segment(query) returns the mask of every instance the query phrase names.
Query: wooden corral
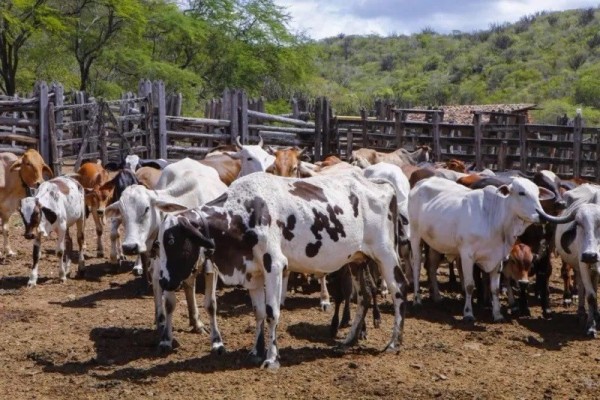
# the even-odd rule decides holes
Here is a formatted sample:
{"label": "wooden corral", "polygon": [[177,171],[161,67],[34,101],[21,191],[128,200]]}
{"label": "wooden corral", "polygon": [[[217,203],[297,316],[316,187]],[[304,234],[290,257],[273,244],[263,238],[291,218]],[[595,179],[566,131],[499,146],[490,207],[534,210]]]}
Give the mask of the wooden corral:
{"label": "wooden corral", "polygon": [[450,109],[428,109],[396,108],[389,102],[376,101],[372,111],[362,110],[359,116],[336,116],[328,99],[323,97],[311,101],[291,99],[289,114],[275,115],[265,113],[265,99],[251,99],[241,90],[225,90],[222,97],[206,102],[203,119],[181,116],[182,98],[180,94],[166,95],[164,82],[141,80],[136,94],[127,93],[117,100],[94,99],[81,92],[65,95],[61,84],[40,82],[36,85],[34,94],[27,98],[0,98],[0,150],[19,153],[30,147],[37,148],[57,174],[65,163],[78,167],[83,161],[100,159],[104,162],[119,160],[127,154],[134,153],[146,158],[179,159],[183,157],[203,158],[210,149],[222,145],[236,143],[238,137],[243,144],[257,143],[261,137],[266,145],[305,147],[315,162],[332,153],[346,160],[354,149],[365,147],[385,152],[402,146],[410,150],[423,143],[432,146],[434,159],[440,161],[453,158],[494,170],[517,169],[525,172],[543,168],[550,169],[565,177],[580,177],[594,181],[600,173],[599,127],[585,127],[579,115],[567,125],[560,117],[555,126],[530,123],[527,111],[535,105],[523,105],[509,110],[490,110],[491,106],[470,106],[469,114],[459,120],[451,115]]}

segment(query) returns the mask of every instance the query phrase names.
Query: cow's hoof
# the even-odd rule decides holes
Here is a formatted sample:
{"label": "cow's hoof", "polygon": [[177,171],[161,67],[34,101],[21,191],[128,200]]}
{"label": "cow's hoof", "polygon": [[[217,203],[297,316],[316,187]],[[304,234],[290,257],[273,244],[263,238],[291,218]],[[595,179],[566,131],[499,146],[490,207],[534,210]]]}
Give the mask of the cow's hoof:
{"label": "cow's hoof", "polygon": [[276,371],[280,368],[280,364],[278,360],[270,361],[266,360],[262,363],[261,368],[261,369],[265,369],[271,371]]}
{"label": "cow's hoof", "polygon": [[520,310],[520,315],[526,317],[531,317],[531,313],[529,308],[525,308],[527,309]]}
{"label": "cow's hoof", "polygon": [[10,250],[6,253],[5,257],[7,258],[11,258],[15,256],[16,256],[16,252],[15,252],[11,250]]}
{"label": "cow's hoof", "polygon": [[586,334],[589,338],[593,338],[593,339],[597,338],[597,330],[594,328],[589,328],[586,333]]}
{"label": "cow's hoof", "polygon": [[473,324],[475,321],[475,317],[472,315],[465,315],[463,318],[463,322],[470,324]]}
{"label": "cow's hoof", "polygon": [[552,315],[552,313],[550,309],[545,309],[542,311],[542,315],[544,319],[551,319]]}
{"label": "cow's hoof", "polygon": [[441,296],[436,296],[433,298],[434,304],[439,304],[443,301],[443,297]]}
{"label": "cow's hoof", "polygon": [[399,352],[399,343],[389,342],[383,350],[382,352],[392,353],[396,353]]}
{"label": "cow's hoof", "polygon": [[196,333],[200,334],[204,333],[208,333],[206,328],[203,325],[199,324],[197,325],[193,325],[191,331],[192,333]]}
{"label": "cow's hoof", "polygon": [[143,275],[143,271],[142,267],[137,267],[137,266],[132,269],[132,274],[137,277],[139,277]]}
{"label": "cow's hoof", "polygon": [[166,354],[172,351],[173,347],[171,343],[165,341],[161,341],[158,346],[158,352],[161,354]]}
{"label": "cow's hoof", "polygon": [[321,309],[323,312],[327,312],[330,308],[331,307],[331,303],[329,302],[323,302],[323,301],[320,303]]}
{"label": "cow's hoof", "polygon": [[501,316],[494,316],[493,321],[494,319],[494,323],[500,323],[505,322],[505,320],[504,316],[500,315]]}
{"label": "cow's hoof", "polygon": [[104,258],[104,252],[102,252],[98,251],[96,255],[97,258]]}
{"label": "cow's hoof", "polygon": [[211,352],[212,354],[220,356],[225,354],[226,352],[226,351],[225,347],[221,344],[217,346],[214,346],[211,350]]}
{"label": "cow's hoof", "polygon": [[381,322],[381,320],[379,319],[374,319],[373,324],[375,329],[376,328],[380,328]]}
{"label": "cow's hoof", "polygon": [[418,307],[422,306],[422,299],[421,295],[415,295],[413,302],[413,307]]}
{"label": "cow's hoof", "polygon": [[67,279],[67,278],[68,277],[64,276],[60,278],[61,283],[64,283],[62,284],[66,283]]}
{"label": "cow's hoof", "polygon": [[572,299],[570,298],[564,298],[562,303],[563,307],[570,307],[572,304]]}
{"label": "cow's hoof", "polygon": [[37,283],[34,281],[30,281],[27,283],[27,287],[29,288],[33,288],[37,286]]}

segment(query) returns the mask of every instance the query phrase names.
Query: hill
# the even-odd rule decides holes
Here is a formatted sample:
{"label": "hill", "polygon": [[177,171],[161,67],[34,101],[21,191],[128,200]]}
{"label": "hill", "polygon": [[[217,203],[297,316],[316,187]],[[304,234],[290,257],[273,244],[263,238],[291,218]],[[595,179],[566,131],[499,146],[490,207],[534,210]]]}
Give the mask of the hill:
{"label": "hill", "polygon": [[454,104],[519,103],[537,103],[542,109],[534,113],[534,118],[541,122],[555,122],[558,115],[574,116],[576,108],[581,107],[588,125],[600,125],[600,14],[598,8],[559,12],[541,12],[523,17],[516,23],[490,26],[488,30],[467,33],[455,31],[450,34],[439,34],[429,27],[411,36],[395,35],[390,37],[341,35],[317,42],[318,51],[317,66],[318,74],[309,85],[311,92],[331,97],[338,113],[356,113],[360,107],[372,104],[373,98],[388,98],[403,106],[430,106]]}

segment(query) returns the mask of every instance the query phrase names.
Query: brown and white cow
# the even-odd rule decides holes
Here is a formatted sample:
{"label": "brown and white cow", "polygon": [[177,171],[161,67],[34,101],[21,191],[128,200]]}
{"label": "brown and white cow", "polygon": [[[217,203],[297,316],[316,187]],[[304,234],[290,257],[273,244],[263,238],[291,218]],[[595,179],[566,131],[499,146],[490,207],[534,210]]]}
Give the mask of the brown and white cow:
{"label": "brown and white cow", "polygon": [[5,256],[11,256],[15,254],[10,247],[8,239],[9,223],[10,216],[18,209],[21,200],[32,193],[31,189],[38,188],[40,184],[44,181],[44,174],[50,177],[53,176],[52,170],[44,161],[40,154],[34,149],[28,149],[23,155],[19,157],[12,153],[4,152],[0,154],[0,219],[2,220],[3,236],[3,248]]}
{"label": "brown and white cow", "polygon": [[[161,339],[161,346],[170,348],[172,341],[171,325],[175,302],[170,293],[189,278],[198,262],[207,269],[216,271],[223,282],[229,285],[242,285],[250,291],[256,319],[256,334],[251,356],[258,358],[263,357],[265,319],[268,327],[267,353],[262,367],[273,368],[279,367],[276,330],[279,320],[283,272],[288,268],[305,273],[330,273],[350,262],[368,259],[375,261],[391,292],[395,314],[391,339],[386,348],[395,349],[401,342],[407,281],[402,271],[396,249],[397,235],[397,205],[394,188],[389,184],[372,182],[359,173],[342,174],[301,179],[282,178],[261,172],[235,181],[225,194],[201,207],[166,216],[160,226],[160,285],[165,291],[167,323]],[[344,343],[348,345],[354,343],[364,321],[366,306],[359,282],[353,279],[358,296],[358,309],[349,334]],[[213,345],[222,343],[218,330],[213,328],[211,336]],[[163,203],[156,206],[167,211],[176,211],[178,205]],[[211,303],[211,324],[216,321],[216,303]]]}

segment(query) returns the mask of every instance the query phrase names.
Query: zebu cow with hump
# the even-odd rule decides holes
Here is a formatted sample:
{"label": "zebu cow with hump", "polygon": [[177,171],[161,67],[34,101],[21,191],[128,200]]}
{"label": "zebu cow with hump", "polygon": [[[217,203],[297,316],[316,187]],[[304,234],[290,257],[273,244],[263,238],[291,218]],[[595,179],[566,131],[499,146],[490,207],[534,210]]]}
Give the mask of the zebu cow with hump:
{"label": "zebu cow with hump", "polygon": [[[539,188],[531,182],[522,178],[515,178],[509,185],[503,185],[498,188],[489,186],[481,190],[472,190],[456,183],[440,178],[432,177],[417,184],[409,194],[408,210],[411,227],[410,239],[412,248],[417,249],[423,239],[434,251],[451,256],[460,256],[464,281],[463,286],[466,292],[464,319],[473,322],[472,295],[474,288],[473,267],[476,262],[482,270],[490,274],[490,286],[492,297],[493,317],[495,321],[503,320],[499,300],[499,277],[501,263],[508,255],[517,237],[523,233],[528,226],[543,219],[555,223],[566,223],[573,217],[569,216],[560,218],[548,215],[543,210],[539,200],[553,199],[553,194],[545,188]],[[419,274],[421,263],[421,255],[419,251],[413,251],[413,275],[415,290],[415,303],[420,303],[419,284]]]}
{"label": "zebu cow with hump", "polygon": [[64,282],[67,278],[71,261],[72,241],[69,232],[69,227],[77,225],[77,237],[79,252],[78,274],[82,275],[84,271],[84,232],[85,216],[84,189],[77,181],[66,177],[58,177],[41,184],[35,196],[25,198],[21,200],[20,211],[25,228],[25,239],[34,239],[32,269],[28,283],[29,287],[37,285],[39,261],[41,253],[41,238],[46,237],[53,231],[58,235],[56,253],[60,260],[59,278]]}
{"label": "zebu cow with hump", "polygon": [[[155,262],[156,254],[152,251],[158,236],[159,227],[162,217],[160,210],[155,205],[160,201],[175,202],[185,208],[196,207],[221,195],[227,188],[213,168],[205,166],[192,159],[186,158],[166,166],[154,190],[150,190],[140,184],[127,187],[122,194],[120,200],[107,207],[105,212],[107,217],[120,218],[124,227],[124,238],[122,244],[123,253],[127,255],[140,255],[144,271],[143,284],[147,284],[148,272],[152,272],[152,287],[154,295],[156,323],[159,328],[164,325],[164,321],[159,318],[164,315],[162,300],[162,292],[157,282],[158,270],[149,271],[151,261]],[[198,319],[195,296],[195,280],[189,280],[184,286],[185,295],[187,300],[190,324],[195,331],[201,331],[202,325]]]}
{"label": "zebu cow with hump", "polygon": [[[262,357],[264,346],[264,324],[266,319],[268,327],[267,353],[262,367],[275,368],[279,366],[276,330],[279,320],[283,272],[288,268],[306,273],[332,273],[347,263],[368,258],[376,262],[391,291],[395,313],[392,336],[387,348],[395,348],[401,341],[407,281],[401,269],[396,249],[397,203],[393,187],[386,183],[374,183],[365,178],[359,172],[301,179],[283,178],[267,174],[257,174],[236,180],[224,196],[197,209],[185,211],[176,216],[167,216],[160,227],[160,285],[164,290],[171,291],[179,287],[192,273],[198,260],[216,270],[223,282],[229,285],[242,285],[249,290],[256,316],[256,334],[251,356]],[[355,278],[354,283],[358,293],[358,310],[345,344],[354,343],[365,316],[364,291]],[[169,327],[175,303],[169,294],[165,294],[168,314],[167,319]],[[170,348],[172,339],[171,332],[167,328],[162,343]],[[212,344],[221,343],[221,336],[212,336]],[[173,205],[162,203],[159,207],[173,211]],[[214,323],[216,310],[212,309]]]}
{"label": "zebu cow with hump", "polygon": [[579,293],[578,315],[585,315],[585,302],[588,302],[587,320],[585,325],[586,334],[593,337],[597,336],[597,324],[600,317],[597,302],[597,289],[600,267],[600,186],[584,184],[566,193],[564,197],[568,206],[565,212],[568,216],[572,211],[575,215],[573,222],[557,227],[555,234],[555,240],[556,248],[562,260],[575,268]]}
{"label": "zebu cow with hump", "polygon": [[44,181],[44,174],[53,177],[52,170],[47,166],[39,153],[33,149],[28,149],[23,155],[19,157],[12,153],[4,152],[0,154],[0,218],[2,221],[3,243],[4,256],[13,256],[15,253],[10,247],[8,239],[9,227],[9,219],[19,206],[21,199],[32,194],[32,189],[38,188],[40,184]]}
{"label": "zebu cow with hump", "polygon": [[419,146],[414,152],[410,152],[404,148],[400,148],[390,153],[378,152],[372,149],[363,148],[353,151],[351,157],[350,162],[355,165],[361,168],[365,168],[370,165],[374,165],[382,162],[386,162],[401,167],[408,165],[415,165],[421,162],[428,162],[430,157],[431,148],[427,146]]}

